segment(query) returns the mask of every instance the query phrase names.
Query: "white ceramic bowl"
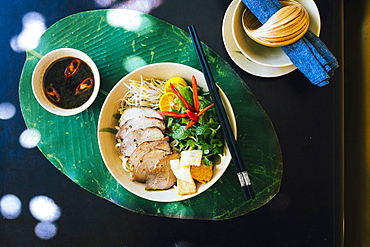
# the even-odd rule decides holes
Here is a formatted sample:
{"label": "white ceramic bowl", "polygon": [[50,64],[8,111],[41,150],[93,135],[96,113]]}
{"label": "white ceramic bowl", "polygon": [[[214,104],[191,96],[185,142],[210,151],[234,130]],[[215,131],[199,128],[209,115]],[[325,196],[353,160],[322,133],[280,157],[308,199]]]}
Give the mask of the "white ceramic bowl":
{"label": "white ceramic bowl", "polygon": [[[238,48],[243,55],[253,62],[263,66],[276,68],[280,67],[284,67],[293,65],[288,56],[284,52],[281,48],[277,47],[270,47],[264,46],[252,40],[245,32],[242,23],[242,16],[243,12],[246,7],[242,1],[239,1],[234,11],[232,19],[232,24],[231,26],[233,38]],[[310,17],[310,23],[309,28],[312,32],[318,36],[320,32],[321,24],[319,12],[317,6],[313,0],[297,0],[306,10]]]}
{"label": "white ceramic bowl", "polygon": [[[32,89],[35,96],[40,105],[46,110],[54,114],[62,116],[68,116],[77,114],[83,111],[89,107],[94,101],[99,91],[100,85],[100,77],[99,72],[97,67],[91,58],[86,54],[82,51],[70,48],[61,48],[52,51],[48,53],[40,59],[33,72],[32,79]],[[77,108],[67,109],[59,107],[50,102],[50,101],[46,96],[44,92],[44,78],[46,70],[56,61],[60,59],[67,57],[74,57],[79,59],[85,62],[91,69],[93,74],[94,80],[94,88],[92,94],[86,102]]]}
{"label": "white ceramic bowl", "polygon": [[[115,134],[104,130],[113,129],[118,125],[118,120],[115,116],[117,115],[121,100],[127,91],[127,89],[122,83],[131,80],[140,80],[140,75],[145,78],[168,79],[175,76],[181,77],[190,82],[193,74],[196,78],[198,83],[207,92],[207,88],[203,73],[191,67],[185,65],[173,63],[158,63],[142,67],[130,73],[124,77],[115,85],[106,98],[101,110],[98,123],[98,141],[101,154],[107,168],[114,178],[125,188],[132,193],[143,198],[154,201],[165,202],[179,201],[193,197],[203,192],[213,185],[222,175],[227,168],[231,160],[231,156],[226,145],[225,146],[224,154],[214,168],[214,175],[211,181],[205,184],[198,184],[197,193],[183,196],[177,194],[177,189],[173,188],[168,190],[156,191],[145,191],[145,184],[137,182],[130,181],[130,174],[122,168],[122,162],[115,148],[116,143]],[[229,101],[224,93],[220,90],[220,95],[225,105],[225,108],[235,135],[236,137],[236,123],[233,111]]]}

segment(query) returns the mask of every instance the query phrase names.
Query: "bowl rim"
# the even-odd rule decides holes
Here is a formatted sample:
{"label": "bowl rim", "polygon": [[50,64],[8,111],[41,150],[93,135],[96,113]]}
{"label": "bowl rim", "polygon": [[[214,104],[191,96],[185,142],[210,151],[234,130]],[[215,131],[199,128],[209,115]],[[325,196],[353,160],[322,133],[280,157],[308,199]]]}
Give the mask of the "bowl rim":
{"label": "bowl rim", "polygon": [[[77,114],[87,109],[95,100],[97,96],[100,89],[100,74],[98,69],[94,61],[85,53],[79,50],[72,48],[59,48],[49,52],[40,59],[36,65],[33,71],[32,76],[32,90],[35,97],[38,102],[44,109],[53,114],[61,116],[69,116]],[[47,98],[44,93],[43,86],[43,81],[45,74],[45,72],[50,65],[56,61],[65,57],[75,57],[80,59],[89,65],[92,71],[94,78],[94,89],[89,99],[79,107],[70,109],[65,109],[57,106],[51,103]]]}

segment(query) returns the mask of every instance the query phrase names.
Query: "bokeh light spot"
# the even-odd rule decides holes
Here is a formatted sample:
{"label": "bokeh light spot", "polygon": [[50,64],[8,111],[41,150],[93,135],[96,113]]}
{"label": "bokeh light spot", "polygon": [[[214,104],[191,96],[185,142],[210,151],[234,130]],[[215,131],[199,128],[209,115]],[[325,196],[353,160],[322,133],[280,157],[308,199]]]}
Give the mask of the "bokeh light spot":
{"label": "bokeh light spot", "polygon": [[127,58],[123,61],[123,66],[126,71],[130,72],[134,71],[134,70],[144,66],[148,64],[145,61],[145,60],[138,56],[131,56]]}
{"label": "bokeh light spot", "polygon": [[124,14],[126,15],[122,15],[122,12],[115,10],[109,10],[107,13],[107,21],[111,26],[124,28],[126,30],[133,31],[139,31],[143,21],[143,14],[139,12],[128,12]]}
{"label": "bokeh light spot", "polygon": [[39,222],[35,227],[35,229],[34,230],[37,237],[44,240],[48,240],[55,236],[58,230],[56,224],[51,222]]}
{"label": "bokeh light spot", "polygon": [[19,138],[19,142],[22,147],[29,149],[36,147],[41,138],[41,133],[36,129],[25,129],[21,134]]}
{"label": "bokeh light spot", "polygon": [[107,7],[111,5],[116,1],[114,0],[95,0],[95,4],[96,2],[97,6],[102,7]]}
{"label": "bokeh light spot", "polygon": [[45,19],[43,15],[37,12],[29,12],[25,14],[22,20],[23,25],[21,33],[18,35],[13,37],[10,41],[10,45],[15,52],[23,52],[27,50],[36,48],[39,42],[41,35],[45,32],[47,28],[45,23]]}
{"label": "bokeh light spot", "polygon": [[18,217],[20,215],[22,207],[21,202],[21,200],[16,196],[12,194],[6,194],[8,195],[4,195],[0,200],[0,211],[3,217],[7,219],[14,219]]}
{"label": "bokeh light spot", "polygon": [[115,6],[114,7],[114,8],[129,9],[139,11],[145,13],[150,13],[153,9],[158,7],[162,4],[163,0],[127,0],[129,1],[124,1],[124,2]]}
{"label": "bokeh light spot", "polygon": [[0,119],[5,120],[10,119],[15,115],[16,111],[16,110],[15,106],[11,103],[7,102],[2,102],[4,103],[0,103]]}
{"label": "bokeh light spot", "polygon": [[58,205],[56,204],[55,204],[54,200],[46,196],[41,195],[33,197],[29,203],[29,207],[30,211],[34,218],[40,221],[45,222],[51,222],[55,221],[59,219],[61,215],[61,211]]}

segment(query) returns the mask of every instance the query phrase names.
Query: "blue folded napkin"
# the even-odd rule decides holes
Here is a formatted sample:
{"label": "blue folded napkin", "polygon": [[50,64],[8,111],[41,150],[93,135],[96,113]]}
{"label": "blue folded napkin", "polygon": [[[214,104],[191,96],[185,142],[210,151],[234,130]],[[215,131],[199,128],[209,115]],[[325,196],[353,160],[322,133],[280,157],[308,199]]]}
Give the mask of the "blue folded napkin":
{"label": "blue folded napkin", "polygon": [[[314,34],[309,29],[301,39],[294,43],[286,46],[281,47],[285,53],[296,67],[309,79],[312,84],[322,87],[328,84],[330,77],[334,74],[334,70],[339,67],[337,60],[322,41]],[[241,0],[258,19],[261,23],[265,23],[269,18],[279,10],[282,6],[278,0]]]}

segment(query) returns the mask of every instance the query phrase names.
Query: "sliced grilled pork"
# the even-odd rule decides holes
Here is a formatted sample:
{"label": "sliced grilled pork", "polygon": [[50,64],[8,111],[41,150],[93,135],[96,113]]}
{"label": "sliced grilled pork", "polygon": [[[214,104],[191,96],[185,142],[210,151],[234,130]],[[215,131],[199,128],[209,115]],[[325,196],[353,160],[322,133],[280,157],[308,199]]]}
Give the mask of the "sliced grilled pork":
{"label": "sliced grilled pork", "polygon": [[148,127],[144,129],[137,129],[128,133],[122,141],[118,149],[120,153],[126,156],[130,156],[137,147],[144,142],[149,141],[159,140],[165,137],[162,131],[162,130],[157,127]]}
{"label": "sliced grilled pork", "polygon": [[165,130],[165,125],[163,121],[159,119],[150,117],[144,117],[140,118],[136,118],[128,120],[124,125],[122,125],[116,135],[116,139],[125,139],[125,136],[129,133],[138,129],[144,129],[148,127],[157,127],[163,131]]}
{"label": "sliced grilled pork", "polygon": [[153,169],[156,163],[167,155],[171,153],[170,152],[163,150],[159,149],[155,149],[155,150],[150,151],[143,155],[135,169],[131,170],[131,180],[134,181],[141,182],[145,182],[146,180],[147,173],[152,169]]}
{"label": "sliced grilled pork", "polygon": [[118,151],[123,155],[127,156],[129,160],[132,181],[141,182],[146,182],[146,190],[154,190],[167,189],[175,185],[176,179],[170,167],[170,160],[180,157],[178,153],[172,153],[169,141],[169,137],[164,135],[165,125],[163,118],[158,112],[152,109],[143,107],[130,108],[124,111],[119,121],[120,128],[115,138],[122,140]]}
{"label": "sliced grilled pork", "polygon": [[177,180],[170,166],[170,160],[177,159],[179,158],[179,154],[175,151],[174,153],[167,155],[156,163],[154,167],[147,173],[146,178],[146,183],[145,190],[162,190],[171,188],[175,183]]}
{"label": "sliced grilled pork", "polygon": [[119,122],[119,126],[121,126],[125,124],[128,120],[136,118],[148,117],[151,118],[157,118],[161,120],[163,120],[163,116],[160,115],[157,111],[150,108],[142,107],[132,107],[134,108],[129,108],[124,111],[120,118]]}
{"label": "sliced grilled pork", "polygon": [[134,170],[139,163],[142,158],[142,156],[146,154],[146,153],[155,149],[161,149],[167,151],[171,151],[171,149],[169,143],[169,137],[167,136],[159,140],[153,141],[148,141],[144,142],[137,147],[130,156],[129,159],[130,166],[130,170]]}

